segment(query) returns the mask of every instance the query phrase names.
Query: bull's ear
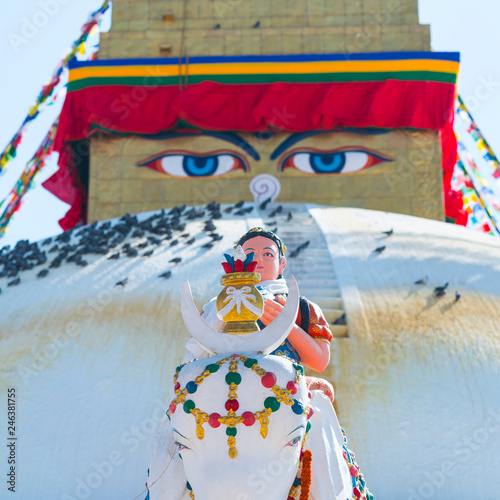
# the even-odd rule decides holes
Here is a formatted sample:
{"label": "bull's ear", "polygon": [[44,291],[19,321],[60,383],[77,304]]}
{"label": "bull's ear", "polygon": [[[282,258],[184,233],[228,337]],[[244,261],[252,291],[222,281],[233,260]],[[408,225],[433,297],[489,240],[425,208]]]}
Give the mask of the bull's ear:
{"label": "bull's ear", "polygon": [[205,349],[213,354],[242,351],[268,354],[282,344],[294,326],[299,306],[299,293],[296,281],[292,275],[289,279],[289,294],[283,310],[273,322],[262,330],[251,333],[241,334],[229,334],[218,332],[208,325],[201,317],[193,300],[190,286],[188,281],[184,282],[181,292],[181,311],[184,322],[189,332]]}

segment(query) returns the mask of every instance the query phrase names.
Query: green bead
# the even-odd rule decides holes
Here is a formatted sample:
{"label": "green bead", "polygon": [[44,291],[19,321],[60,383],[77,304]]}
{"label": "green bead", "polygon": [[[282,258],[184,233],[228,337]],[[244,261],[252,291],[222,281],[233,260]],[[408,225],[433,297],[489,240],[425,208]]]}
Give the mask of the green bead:
{"label": "green bead", "polygon": [[253,365],[258,363],[256,359],[249,358],[244,362],[244,366],[247,368],[252,368]]}
{"label": "green bead", "polygon": [[301,365],[297,364],[293,364],[293,367],[297,370],[303,375],[304,373],[304,369]]}
{"label": "green bead", "polygon": [[236,428],[228,427],[226,429],[226,434],[229,436],[236,436],[237,432],[237,430]]}
{"label": "green bead", "polygon": [[228,372],[225,378],[227,384],[230,385],[232,384],[230,383],[236,383],[234,384],[239,385],[240,384],[242,379],[240,374],[235,372]]}
{"label": "green bead", "polygon": [[309,430],[311,429],[311,424],[308,420],[306,428],[306,433],[310,431]]}
{"label": "green bead", "polygon": [[188,400],[183,404],[183,408],[186,413],[190,414],[192,409],[193,410],[194,410],[196,406],[193,400]]}
{"label": "green bead", "polygon": [[264,407],[267,408],[271,409],[272,413],[273,412],[277,411],[280,407],[280,402],[274,397],[267,397],[264,403]]}
{"label": "green bead", "polygon": [[205,370],[208,370],[210,373],[214,373],[218,371],[220,367],[219,365],[215,364],[210,364],[206,366]]}

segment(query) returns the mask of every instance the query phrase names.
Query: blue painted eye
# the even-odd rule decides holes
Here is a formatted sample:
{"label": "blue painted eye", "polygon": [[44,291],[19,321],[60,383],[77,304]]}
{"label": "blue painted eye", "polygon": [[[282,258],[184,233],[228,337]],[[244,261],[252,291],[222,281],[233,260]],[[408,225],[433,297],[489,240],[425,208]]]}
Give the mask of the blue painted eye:
{"label": "blue painted eye", "polygon": [[323,154],[311,153],[309,159],[312,169],[318,173],[338,173],[344,166],[346,162],[346,153],[325,153]]}
{"label": "blue painted eye", "polygon": [[205,157],[193,156],[187,156],[187,155],[183,157],[182,166],[186,175],[191,176],[204,176],[213,175],[216,171],[219,165],[219,160],[218,155]]}
{"label": "blue painted eye", "polygon": [[288,442],[286,446],[297,446],[301,439],[301,437],[299,436],[297,436],[289,442]]}
{"label": "blue painted eye", "polygon": [[177,447],[177,449],[179,452],[183,450],[189,449],[188,447],[177,441],[175,441],[175,443]]}
{"label": "blue painted eye", "polygon": [[148,158],[137,164],[139,166],[145,166],[159,172],[167,174],[174,177],[204,177],[224,175],[235,169],[240,169],[247,171],[246,163],[238,156],[221,151],[220,154],[201,155],[191,154],[187,152],[169,153],[165,152]]}
{"label": "blue painted eye", "polygon": [[366,150],[345,150],[347,151],[324,152],[299,152],[291,154],[283,160],[281,167],[282,172],[286,168],[294,168],[308,174],[339,174],[352,173],[372,166],[383,161],[393,161],[393,159],[384,157]]}

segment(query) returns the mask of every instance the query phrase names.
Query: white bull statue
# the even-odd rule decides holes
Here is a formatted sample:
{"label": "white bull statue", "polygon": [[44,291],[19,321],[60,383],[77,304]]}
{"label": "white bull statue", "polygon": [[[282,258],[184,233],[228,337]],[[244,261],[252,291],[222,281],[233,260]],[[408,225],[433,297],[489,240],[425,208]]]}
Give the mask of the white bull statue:
{"label": "white bull statue", "polygon": [[[202,346],[214,355],[208,358],[190,361],[177,367],[174,377],[171,403],[161,422],[154,444],[148,482],[149,500],[277,500],[301,499],[321,500],[372,499],[352,455],[345,445],[345,439],[330,400],[321,390],[308,391],[302,367],[287,358],[267,354],[284,340],[294,324],[299,301],[297,284],[292,277],[289,297],[280,316],[264,330],[242,336],[223,334],[211,329],[201,318],[194,304],[188,283],[184,285],[181,300],[183,318],[189,331]],[[241,342],[247,349],[227,348]]]}

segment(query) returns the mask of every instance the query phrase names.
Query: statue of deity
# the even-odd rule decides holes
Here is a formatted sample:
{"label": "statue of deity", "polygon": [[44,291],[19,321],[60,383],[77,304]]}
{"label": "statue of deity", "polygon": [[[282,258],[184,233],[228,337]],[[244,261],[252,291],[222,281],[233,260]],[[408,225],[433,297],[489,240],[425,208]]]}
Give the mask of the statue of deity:
{"label": "statue of deity", "polygon": [[[240,238],[235,246],[235,250],[240,247],[244,257],[253,253],[253,257],[257,263],[256,272],[260,274],[260,280],[257,286],[264,298],[265,306],[263,314],[257,322],[258,326],[262,328],[272,322],[278,315],[282,309],[288,294],[288,287],[283,275],[286,265],[286,247],[278,236],[272,232],[256,226]],[[288,337],[272,354],[285,356],[318,372],[322,372],[328,364],[330,359],[330,346],[332,335],[327,322],[319,306],[301,296],[296,322]],[[214,328],[223,331],[224,323],[221,319],[216,309],[216,297],[203,307],[202,317]],[[198,355],[202,354],[191,341],[188,345],[188,349],[193,348]]]}
{"label": "statue of deity", "polygon": [[192,337],[187,343],[188,353],[175,372],[169,407],[161,422],[154,445],[148,480],[148,500],[255,500],[293,500],[372,499],[352,452],[346,447],[347,441],[333,408],[333,388],[327,381],[305,376],[302,364],[321,372],[329,362],[332,335],[320,308],[300,295],[295,279],[290,277],[288,285],[283,277],[286,247],[276,234],[258,227],[250,230],[238,240],[234,255],[225,255],[222,293],[205,305],[201,316],[193,302],[189,285],[185,282],[181,295],[181,310],[184,321]]}

